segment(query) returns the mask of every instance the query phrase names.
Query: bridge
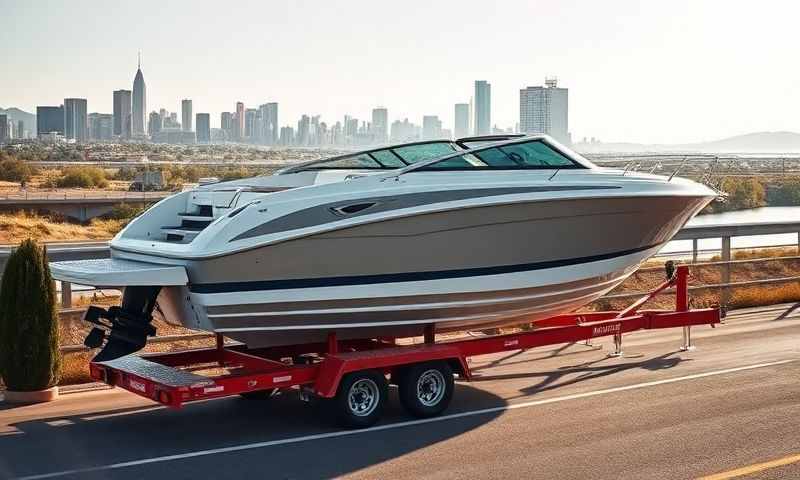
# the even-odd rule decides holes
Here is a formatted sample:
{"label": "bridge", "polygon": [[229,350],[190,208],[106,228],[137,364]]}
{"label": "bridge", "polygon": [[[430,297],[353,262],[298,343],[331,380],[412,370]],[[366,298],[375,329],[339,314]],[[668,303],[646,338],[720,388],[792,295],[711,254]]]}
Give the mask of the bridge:
{"label": "bridge", "polygon": [[57,191],[53,192],[23,192],[0,195],[0,211],[6,212],[27,211],[46,211],[60,214],[81,221],[85,221],[109,213],[115,205],[123,203],[147,205],[156,202],[173,194],[175,192],[152,192],[104,191],[100,192]]}

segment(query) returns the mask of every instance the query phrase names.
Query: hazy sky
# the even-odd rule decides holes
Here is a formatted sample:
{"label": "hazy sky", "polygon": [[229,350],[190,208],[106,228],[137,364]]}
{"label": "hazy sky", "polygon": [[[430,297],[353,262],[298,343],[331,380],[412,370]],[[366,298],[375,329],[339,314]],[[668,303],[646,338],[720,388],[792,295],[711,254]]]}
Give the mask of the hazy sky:
{"label": "hazy sky", "polygon": [[505,128],[518,122],[519,88],[542,84],[545,76],[558,76],[560,85],[570,89],[570,129],[575,140],[591,135],[606,141],[677,143],[706,140],[755,131],[800,129],[800,38],[797,34],[800,2],[794,1],[556,1],[346,1],[342,0],[308,1],[75,1],[0,0],[0,107],[16,106],[33,112],[36,105],[60,104],[64,97],[87,97],[90,111],[112,112],[112,90],[132,87],[138,49],[142,49],[149,110],[179,111],[180,99],[192,98],[195,112],[211,112],[213,128],[219,125],[219,112],[233,110],[237,99],[252,107],[270,101],[280,102],[280,124],[295,124],[301,113],[320,114],[330,125],[347,113],[366,120],[375,105],[388,107],[390,121],[407,117],[419,125],[424,114],[438,114],[448,129],[453,125],[453,103],[469,101],[475,79],[487,79],[492,85],[492,123]]}

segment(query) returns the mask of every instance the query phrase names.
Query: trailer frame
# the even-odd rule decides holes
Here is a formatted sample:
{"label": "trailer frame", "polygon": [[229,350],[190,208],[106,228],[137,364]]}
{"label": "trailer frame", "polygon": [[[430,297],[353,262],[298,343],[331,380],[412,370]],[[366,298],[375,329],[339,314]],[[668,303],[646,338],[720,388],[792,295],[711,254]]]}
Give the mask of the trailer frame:
{"label": "trailer frame", "polygon": [[[615,348],[611,355],[622,355],[622,336],[633,331],[683,327],[683,350],[692,350],[690,327],[698,325],[715,325],[721,322],[720,308],[690,309],[688,295],[689,266],[683,265],[668,271],[669,278],[658,287],[623,310],[564,314],[536,322],[534,330],[437,342],[433,323],[425,327],[422,344],[400,345],[392,338],[357,340],[338,340],[334,331],[328,335],[327,342],[256,349],[248,349],[243,345],[226,346],[222,335],[216,334],[216,347],[153,354],[129,355],[115,360],[90,363],[90,373],[94,379],[119,387],[172,408],[181,408],[185,403],[240,394],[246,396],[262,392],[266,396],[277,389],[299,388],[303,398],[336,399],[347,394],[341,387],[346,378],[349,386],[358,390],[358,399],[371,396],[375,404],[367,415],[345,414],[343,421],[350,426],[369,426],[381,416],[374,407],[385,405],[386,376],[401,387],[401,399],[408,410],[418,416],[432,416],[445,410],[452,394],[452,374],[471,381],[472,375],[467,359],[474,356],[566,343],[585,341],[604,336],[613,336]],[[418,404],[403,391],[417,389],[421,399],[425,389],[429,400],[432,394],[420,378],[407,379],[411,371],[420,376],[417,366],[426,366],[425,381],[440,389],[449,388],[449,393],[438,400],[445,404],[429,406],[422,398]],[[646,302],[673,286],[675,290],[675,310],[641,310]],[[200,375],[196,372],[222,369],[224,373]],[[355,382],[353,375],[364,378]],[[346,398],[341,404],[347,406]]]}

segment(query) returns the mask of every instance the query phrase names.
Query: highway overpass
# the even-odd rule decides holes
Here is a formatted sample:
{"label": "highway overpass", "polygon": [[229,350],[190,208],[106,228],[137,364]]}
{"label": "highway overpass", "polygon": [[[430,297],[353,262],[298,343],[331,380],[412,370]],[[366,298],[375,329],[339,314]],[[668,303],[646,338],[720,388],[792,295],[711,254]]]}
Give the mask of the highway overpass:
{"label": "highway overpass", "polygon": [[123,203],[147,205],[158,201],[174,193],[172,192],[150,192],[104,191],[102,192],[45,192],[9,194],[0,196],[0,211],[6,212],[29,211],[46,211],[60,214],[81,221],[85,221],[109,213],[115,205]]}

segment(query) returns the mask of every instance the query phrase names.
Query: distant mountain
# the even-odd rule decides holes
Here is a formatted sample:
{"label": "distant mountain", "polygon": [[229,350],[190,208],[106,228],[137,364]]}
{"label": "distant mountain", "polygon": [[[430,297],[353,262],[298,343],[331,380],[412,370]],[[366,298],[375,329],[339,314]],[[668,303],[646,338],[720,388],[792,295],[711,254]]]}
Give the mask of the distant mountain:
{"label": "distant mountain", "polygon": [[687,144],[648,144],[626,143],[578,143],[574,145],[576,150],[588,153],[596,153],[617,152],[621,153],[640,152],[685,152],[708,153],[785,153],[800,152],[800,133],[792,132],[756,132],[712,141]]}
{"label": "distant mountain", "polygon": [[36,115],[24,111],[15,107],[13,107],[6,109],[0,108],[0,114],[5,114],[15,123],[21,120],[24,122],[24,128],[30,132],[32,136],[36,136]]}

